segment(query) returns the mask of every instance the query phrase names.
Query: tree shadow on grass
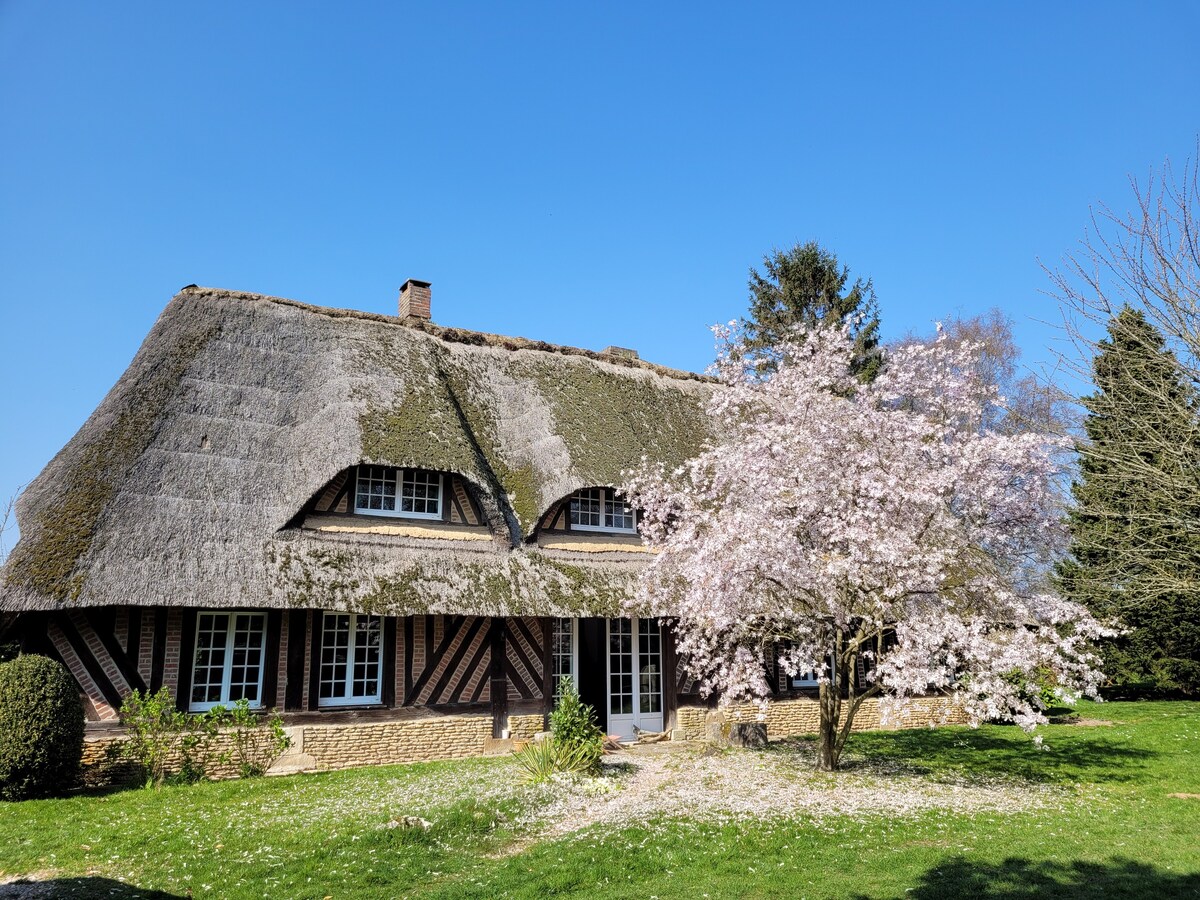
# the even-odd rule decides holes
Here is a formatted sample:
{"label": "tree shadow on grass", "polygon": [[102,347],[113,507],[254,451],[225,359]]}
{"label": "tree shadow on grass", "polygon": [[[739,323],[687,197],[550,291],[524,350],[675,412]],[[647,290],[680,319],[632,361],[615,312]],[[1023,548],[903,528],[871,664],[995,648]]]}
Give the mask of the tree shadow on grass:
{"label": "tree shadow on grass", "polygon": [[919,885],[904,895],[913,900],[950,900],[954,898],[970,898],[974,900],[1030,900],[1053,897],[1057,900],[1083,900],[1093,898],[1153,898],[1157,900],[1200,897],[1200,873],[1184,874],[1164,871],[1148,864],[1126,859],[1117,859],[1104,863],[1078,860],[1066,863],[1010,858],[992,865],[953,856],[923,874]]}
{"label": "tree shadow on grass", "polygon": [[[1040,748],[1018,730],[942,728],[852,734],[843,761],[843,770],[903,775],[946,775],[1017,779],[1035,783],[1126,782],[1142,780],[1159,752],[1108,739],[1108,730],[1090,729],[1078,735],[1051,734]],[[815,738],[797,738],[772,743],[773,751],[815,755]]]}
{"label": "tree shadow on grass", "polygon": [[161,891],[144,889],[113,879],[91,876],[57,878],[42,880],[23,880],[0,885],[0,900],[56,900],[60,898],[112,898],[116,900],[179,900],[182,896]]}

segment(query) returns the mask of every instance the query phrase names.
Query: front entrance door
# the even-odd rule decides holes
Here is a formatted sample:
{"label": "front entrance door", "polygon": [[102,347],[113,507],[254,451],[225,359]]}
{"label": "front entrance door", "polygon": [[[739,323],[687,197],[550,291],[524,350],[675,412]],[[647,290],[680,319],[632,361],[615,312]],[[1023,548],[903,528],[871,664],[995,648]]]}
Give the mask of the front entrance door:
{"label": "front entrance door", "polygon": [[644,731],[659,732],[663,730],[662,662],[661,631],[656,620],[615,618],[608,621],[608,732],[626,739],[635,739],[634,726]]}

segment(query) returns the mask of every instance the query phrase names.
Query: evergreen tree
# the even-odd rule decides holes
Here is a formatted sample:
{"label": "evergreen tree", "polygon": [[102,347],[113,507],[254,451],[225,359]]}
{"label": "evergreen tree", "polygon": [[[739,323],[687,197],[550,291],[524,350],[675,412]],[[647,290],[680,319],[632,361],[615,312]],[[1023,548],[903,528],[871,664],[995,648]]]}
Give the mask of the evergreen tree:
{"label": "evergreen tree", "polygon": [[786,251],[777,250],[763,259],[764,273],[751,267],[749,280],[750,302],[749,319],[743,321],[745,350],[763,373],[775,372],[780,361],[778,346],[791,339],[794,328],[849,324],[855,350],[852,370],[864,381],[874,380],[882,363],[879,346],[879,318],[876,297],[871,280],[856,279],[847,291],[850,274],[847,267],[839,264],[838,258],[813,240]]}
{"label": "evergreen tree", "polygon": [[1071,554],[1059,567],[1060,587],[1067,597],[1087,605],[1097,616],[1117,618],[1129,631],[1106,646],[1107,675],[1119,683],[1147,685],[1158,691],[1200,692],[1200,428],[1196,391],[1158,330],[1140,312],[1125,306],[1109,323],[1107,339],[1100,341],[1092,369],[1096,391],[1084,399],[1086,440],[1079,448],[1079,474],[1071,490],[1076,504],[1070,514]]}

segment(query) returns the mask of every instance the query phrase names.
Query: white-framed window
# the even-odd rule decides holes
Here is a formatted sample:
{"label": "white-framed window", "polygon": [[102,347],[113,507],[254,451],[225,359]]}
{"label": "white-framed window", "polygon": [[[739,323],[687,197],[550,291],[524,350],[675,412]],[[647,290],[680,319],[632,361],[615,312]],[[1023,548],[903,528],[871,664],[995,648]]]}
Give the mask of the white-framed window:
{"label": "white-framed window", "polygon": [[636,516],[631,506],[616,492],[608,488],[589,488],[580,490],[571,495],[569,503],[569,520],[571,529],[613,532],[636,533]]}
{"label": "white-framed window", "polygon": [[442,519],[443,477],[441,473],[415,469],[398,469],[390,467],[365,465],[358,467],[355,497],[355,512],[359,514],[407,518]]}
{"label": "white-framed window", "polygon": [[250,707],[262,707],[262,685],[265,650],[265,614],[260,612],[234,612],[202,611],[197,614],[196,636],[193,657],[189,710],[196,712],[206,711],[218,705],[230,705],[240,699],[248,700]]}
{"label": "white-framed window", "polygon": [[561,695],[561,682],[564,677],[570,677],[578,692],[578,620],[573,618],[557,617],[552,620],[551,650],[553,698],[556,703]]}
{"label": "white-framed window", "polygon": [[811,670],[807,672],[798,672],[792,679],[792,686],[795,688],[814,688],[818,686],[819,682],[816,670]]}
{"label": "white-framed window", "polygon": [[[815,688],[819,686],[819,674],[816,669],[805,672],[798,672],[792,677],[791,683],[793,688]],[[828,675],[834,672],[833,661],[833,655],[831,651],[828,663],[823,674]]]}
{"label": "white-framed window", "polygon": [[382,646],[382,616],[327,612],[322,614],[318,707],[377,704],[381,702]]}

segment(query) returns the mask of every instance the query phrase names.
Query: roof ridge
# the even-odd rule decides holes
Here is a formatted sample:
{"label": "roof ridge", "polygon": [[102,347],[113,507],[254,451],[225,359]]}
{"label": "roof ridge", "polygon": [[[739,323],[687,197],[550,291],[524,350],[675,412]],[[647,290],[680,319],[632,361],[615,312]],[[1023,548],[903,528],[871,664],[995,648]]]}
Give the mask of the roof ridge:
{"label": "roof ridge", "polygon": [[717,380],[708,375],[673,368],[648,361],[516,336],[509,336],[437,324],[419,320],[405,320],[400,317],[366,311],[318,305],[283,297],[239,290],[193,285],[183,287],[177,295],[216,296],[277,304],[332,318],[350,318],[376,322],[421,332],[444,342],[478,346],[486,346],[513,351],[531,350],[568,356],[576,356],[627,368],[642,369],[667,378],[711,382]]}

